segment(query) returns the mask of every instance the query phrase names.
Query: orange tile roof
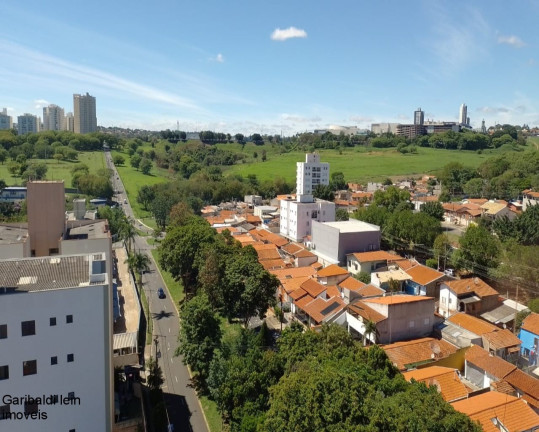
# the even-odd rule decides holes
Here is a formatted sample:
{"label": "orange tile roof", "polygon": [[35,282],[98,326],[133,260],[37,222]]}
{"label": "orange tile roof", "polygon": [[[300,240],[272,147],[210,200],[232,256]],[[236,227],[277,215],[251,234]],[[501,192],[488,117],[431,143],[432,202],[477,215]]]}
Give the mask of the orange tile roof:
{"label": "orange tile roof", "polygon": [[411,268],[417,265],[417,262],[412,260],[404,259],[399,259],[395,260],[388,260],[388,263],[394,263],[398,265],[402,270],[406,271]]}
{"label": "orange tile roof", "polygon": [[526,190],[522,192],[534,198],[539,198],[539,192],[537,192],[529,190]]}
{"label": "orange tile roof", "polygon": [[338,199],[334,200],[334,202],[336,205],[344,206],[348,206],[352,204],[347,200],[341,200]]}
{"label": "orange tile roof", "polygon": [[357,292],[363,297],[371,297],[380,296],[386,293],[385,292],[384,290],[371,284],[369,284],[364,287],[359,289]]}
{"label": "orange tile roof", "polygon": [[257,243],[252,245],[253,247],[257,252],[263,250],[276,250],[276,246],[273,244],[259,243]]}
{"label": "orange tile roof", "polygon": [[276,269],[269,272],[273,274],[281,281],[288,279],[303,277],[308,277],[312,276],[317,272],[311,267],[290,267],[292,268],[280,269]]}
{"label": "orange tile roof", "polygon": [[302,308],[306,314],[310,316],[315,322],[320,323],[325,319],[334,315],[344,309],[346,305],[342,299],[338,296],[327,300],[321,298],[317,298],[313,301],[307,304]]}
{"label": "orange tile roof", "polygon": [[309,279],[302,283],[301,288],[303,288],[308,294],[314,298],[321,294],[322,292],[326,290],[326,286],[323,285],[319,283],[314,279],[313,278],[309,278]]}
{"label": "orange tile roof", "polygon": [[487,202],[488,200],[484,198],[476,199],[470,198],[466,200],[470,203],[481,205]]}
{"label": "orange tile roof", "polygon": [[304,289],[303,289],[300,287],[288,295],[294,300],[298,300],[308,294],[307,293]]}
{"label": "orange tile roof", "polygon": [[285,200],[289,198],[290,197],[291,199],[295,199],[296,195],[294,194],[284,194],[282,195],[277,195],[276,198],[278,200]]}
{"label": "orange tile roof", "polygon": [[342,268],[335,264],[333,264],[329,266],[319,270],[317,273],[317,277],[322,277],[320,278],[335,276],[343,275],[348,274],[347,270]]}
{"label": "orange tile roof", "polygon": [[348,305],[348,309],[352,314],[356,314],[363,318],[364,321],[372,321],[376,323],[380,322],[388,318],[387,317],[371,308],[366,304],[359,300],[355,301],[355,302]]}
{"label": "orange tile roof", "polygon": [[305,248],[304,247],[296,243],[290,243],[280,248],[284,251],[292,255],[301,250]]}
{"label": "orange tile roof", "polygon": [[524,319],[523,323],[521,328],[536,335],[539,335],[539,314],[533,312]]}
{"label": "orange tile roof", "polygon": [[273,248],[271,249],[267,249],[257,250],[258,258],[259,261],[270,260],[281,259],[281,256],[280,256],[276,246],[272,244]]}
{"label": "orange tile roof", "polygon": [[243,234],[245,235],[240,235],[234,236],[234,239],[238,241],[244,246],[256,243],[256,240],[251,236],[247,234]]}
{"label": "orange tile roof", "polygon": [[461,382],[456,369],[438,366],[432,366],[414,370],[413,371],[403,372],[404,378],[408,381],[414,380],[425,383],[428,386],[435,385],[438,389],[444,399],[448,402],[459,400],[467,397],[469,393],[469,389]]}
{"label": "orange tile roof", "polygon": [[348,289],[351,291],[356,291],[366,286],[366,284],[358,280],[353,277],[348,277],[338,284],[342,288]]}
{"label": "orange tile roof", "polygon": [[210,216],[205,218],[206,220],[210,225],[223,224],[225,223],[225,218],[220,216]]}
{"label": "orange tile roof", "polygon": [[389,296],[373,298],[365,299],[362,301],[369,303],[383,304],[390,305],[394,305],[408,303],[418,302],[434,300],[433,297],[420,296],[408,295],[392,295],[394,296]]}
{"label": "orange tile roof", "polygon": [[375,251],[347,254],[352,255],[360,262],[384,261],[399,259],[403,259],[399,255],[388,253],[390,252],[383,251]]}
{"label": "orange tile roof", "polygon": [[499,295],[498,292],[491,287],[480,278],[474,277],[476,278],[469,278],[444,282],[450,289],[458,295],[474,292],[480,297],[488,296],[493,295]]}
{"label": "orange tile roof", "polygon": [[299,308],[303,310],[304,310],[305,307],[315,299],[313,297],[309,295],[305,295],[297,300],[298,301],[294,301],[294,304]]}
{"label": "orange tile roof", "polygon": [[440,199],[438,198],[440,197],[431,195],[429,196],[423,196],[415,198],[416,201],[423,202],[436,202]]}
{"label": "orange tile roof", "polygon": [[482,427],[485,432],[499,432],[499,428],[494,425],[492,419],[495,418],[510,432],[515,432],[525,430],[530,430],[539,425],[539,415],[534,412],[524,401],[512,396],[505,394],[490,391],[464,400],[457,401],[451,404],[454,409],[467,415],[474,421],[479,421]]}
{"label": "orange tile roof", "polygon": [[369,192],[353,192],[351,196],[353,200],[353,198],[366,198],[370,199],[373,197],[373,193]]}
{"label": "orange tile roof", "polygon": [[539,399],[539,379],[527,374],[519,369],[515,369],[515,370],[508,374],[504,379],[510,384],[514,387],[531,396],[536,399]]}
{"label": "orange tile roof", "polygon": [[317,256],[313,253],[305,249],[304,249],[295,253],[294,256],[297,258],[301,258],[313,257]]}
{"label": "orange tile roof", "polygon": [[309,266],[317,270],[323,267],[323,264],[319,262],[314,262],[316,263],[313,263]]}
{"label": "orange tile roof", "polygon": [[[281,280],[281,283],[285,291],[289,294],[299,288],[300,288],[301,284],[306,280],[310,278],[308,277],[297,277],[299,278],[285,279]],[[270,270],[270,273],[274,271],[276,270]]]}
{"label": "orange tile roof", "polygon": [[517,346],[521,345],[520,339],[512,333],[509,329],[505,329],[501,330],[497,329],[499,330],[488,333],[481,335],[489,342],[490,348],[495,350]]}
{"label": "orange tile roof", "polygon": [[279,258],[280,259],[271,259],[260,261],[260,263],[264,268],[266,270],[281,268],[283,268],[287,267],[287,265],[283,260]]}
{"label": "orange tile roof", "polygon": [[440,340],[432,338],[421,338],[409,341],[399,342],[388,345],[382,346],[392,363],[394,363],[399,370],[406,370],[408,365],[412,365],[433,360],[447,357],[457,351],[457,347],[442,339]]}
{"label": "orange tile roof", "polygon": [[443,207],[445,211],[451,212],[455,212],[465,207],[461,204],[459,203],[455,203],[451,202],[453,203],[443,203],[442,206]]}
{"label": "orange tile roof", "polygon": [[405,271],[412,277],[413,281],[418,283],[421,285],[425,285],[438,279],[444,276],[444,274],[438,271],[428,267],[421,265],[417,265]]}
{"label": "orange tile roof", "polygon": [[499,328],[492,324],[479,318],[474,317],[465,313],[456,313],[447,319],[448,321],[461,327],[469,331],[478,335],[481,335],[499,330]]}
{"label": "orange tile roof", "polygon": [[490,355],[487,351],[476,345],[472,345],[465,353],[465,360],[477,366],[496,378],[501,379],[507,376],[511,372],[517,368],[513,365],[498,357]]}
{"label": "orange tile roof", "polygon": [[247,223],[252,223],[250,224],[257,223],[261,223],[261,220],[259,216],[256,216],[249,214],[245,215],[244,216],[244,217]]}
{"label": "orange tile roof", "polygon": [[341,295],[339,288],[335,285],[331,285],[326,287],[326,292],[328,298],[336,297],[340,297]]}
{"label": "orange tile roof", "polygon": [[218,232],[216,233],[221,233],[225,230],[228,230],[231,234],[238,233],[239,231],[237,228],[233,227],[219,227],[214,229]]}
{"label": "orange tile roof", "polygon": [[490,386],[492,390],[497,392],[511,395],[515,395],[517,393],[516,392],[515,388],[510,385],[507,381],[503,380],[499,381],[495,381],[490,383]]}

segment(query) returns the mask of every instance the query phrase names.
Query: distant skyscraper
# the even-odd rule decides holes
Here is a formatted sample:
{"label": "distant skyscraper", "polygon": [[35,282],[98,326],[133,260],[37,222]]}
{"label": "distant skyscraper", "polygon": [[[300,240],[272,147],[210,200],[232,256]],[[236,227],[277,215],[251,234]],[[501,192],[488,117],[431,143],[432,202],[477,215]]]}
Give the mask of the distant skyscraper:
{"label": "distant skyscraper", "polygon": [[12,118],[12,117],[7,114],[7,110],[8,109],[4,108],[3,109],[0,113],[0,130],[10,129],[13,127]]}
{"label": "distant skyscraper", "polygon": [[96,104],[96,98],[86,93],[86,95],[75,94],[73,95],[74,107],[74,133],[88,133],[97,131]]}
{"label": "distant skyscraper", "polygon": [[485,120],[484,119],[482,120],[481,131],[482,133],[486,133],[487,131],[485,124]]}
{"label": "distant skyscraper", "polygon": [[31,114],[25,113],[17,118],[18,122],[17,124],[18,134],[21,135],[32,132],[32,133],[36,133],[39,131],[40,121],[37,116]]}
{"label": "distant skyscraper", "polygon": [[463,103],[460,107],[459,116],[459,123],[464,124],[468,124],[467,110],[467,106],[464,104]]}
{"label": "distant skyscraper", "polygon": [[52,130],[57,131],[64,130],[64,109],[56,105],[53,104],[43,108],[43,130]]}
{"label": "distant skyscraper", "polygon": [[422,108],[418,108],[414,113],[414,125],[423,125],[424,123],[424,112],[420,109]]}
{"label": "distant skyscraper", "polygon": [[72,112],[70,112],[66,114],[64,120],[64,130],[72,132],[74,132],[74,116]]}

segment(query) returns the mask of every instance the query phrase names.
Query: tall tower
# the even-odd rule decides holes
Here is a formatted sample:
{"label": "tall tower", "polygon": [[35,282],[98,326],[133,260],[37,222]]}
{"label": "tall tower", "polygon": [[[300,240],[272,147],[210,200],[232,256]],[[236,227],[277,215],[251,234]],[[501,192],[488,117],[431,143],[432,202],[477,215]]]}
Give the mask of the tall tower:
{"label": "tall tower", "polygon": [[3,109],[0,113],[0,130],[6,129],[10,129],[13,127],[12,118],[12,117],[7,114],[7,108],[3,108]]}
{"label": "tall tower", "polygon": [[297,196],[297,200],[301,202],[314,202],[313,193],[317,185],[329,185],[329,163],[325,162],[324,163],[320,162],[320,155],[317,153],[306,154],[305,162],[297,162],[296,190]]}
{"label": "tall tower", "polygon": [[27,113],[17,117],[18,123],[17,121],[17,125],[19,136],[27,133],[36,133],[40,131],[39,125],[39,121],[37,116]]}
{"label": "tall tower", "polygon": [[43,130],[53,130],[55,131],[64,130],[64,109],[56,105],[51,104],[47,107],[43,107]]}
{"label": "tall tower", "polygon": [[74,113],[74,133],[88,133],[97,131],[96,104],[96,98],[86,93],[86,95],[75,94],[73,95]]}
{"label": "tall tower", "polygon": [[424,112],[420,109],[422,108],[418,108],[415,112],[414,110],[414,125],[421,125],[421,127],[424,123]]}
{"label": "tall tower", "polygon": [[462,124],[468,124],[467,112],[467,108],[466,104],[463,103],[460,107],[459,116],[459,123]]}
{"label": "tall tower", "polygon": [[485,123],[485,121],[483,118],[481,126],[481,131],[482,133],[486,133],[487,131]]}

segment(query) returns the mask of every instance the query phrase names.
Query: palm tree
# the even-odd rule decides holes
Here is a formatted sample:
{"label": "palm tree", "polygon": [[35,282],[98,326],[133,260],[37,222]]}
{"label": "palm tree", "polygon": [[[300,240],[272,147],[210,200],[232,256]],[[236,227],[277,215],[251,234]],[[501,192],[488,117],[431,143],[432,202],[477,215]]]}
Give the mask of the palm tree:
{"label": "palm tree", "polygon": [[132,219],[128,218],[125,218],[121,225],[119,229],[120,238],[121,238],[126,242],[127,248],[128,253],[131,253],[131,247],[137,234],[135,227],[134,227]]}
{"label": "palm tree", "polygon": [[144,272],[150,270],[150,258],[146,254],[138,252],[140,253],[130,253],[126,261],[129,267],[141,281],[143,271]]}
{"label": "palm tree", "polygon": [[367,336],[370,335],[374,335],[374,343],[376,343],[377,330],[375,322],[371,320],[367,320],[364,324],[365,328],[364,330],[363,341],[363,345],[367,345]]}

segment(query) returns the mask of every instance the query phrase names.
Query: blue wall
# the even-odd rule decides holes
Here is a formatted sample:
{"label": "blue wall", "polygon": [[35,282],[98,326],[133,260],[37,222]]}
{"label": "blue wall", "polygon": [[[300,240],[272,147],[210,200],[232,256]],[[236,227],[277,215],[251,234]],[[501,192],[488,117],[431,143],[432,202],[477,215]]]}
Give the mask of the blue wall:
{"label": "blue wall", "polygon": [[519,339],[522,341],[521,350],[522,353],[527,355],[534,347],[534,342],[535,338],[539,338],[539,335],[535,335],[527,330],[521,329],[519,335]]}

